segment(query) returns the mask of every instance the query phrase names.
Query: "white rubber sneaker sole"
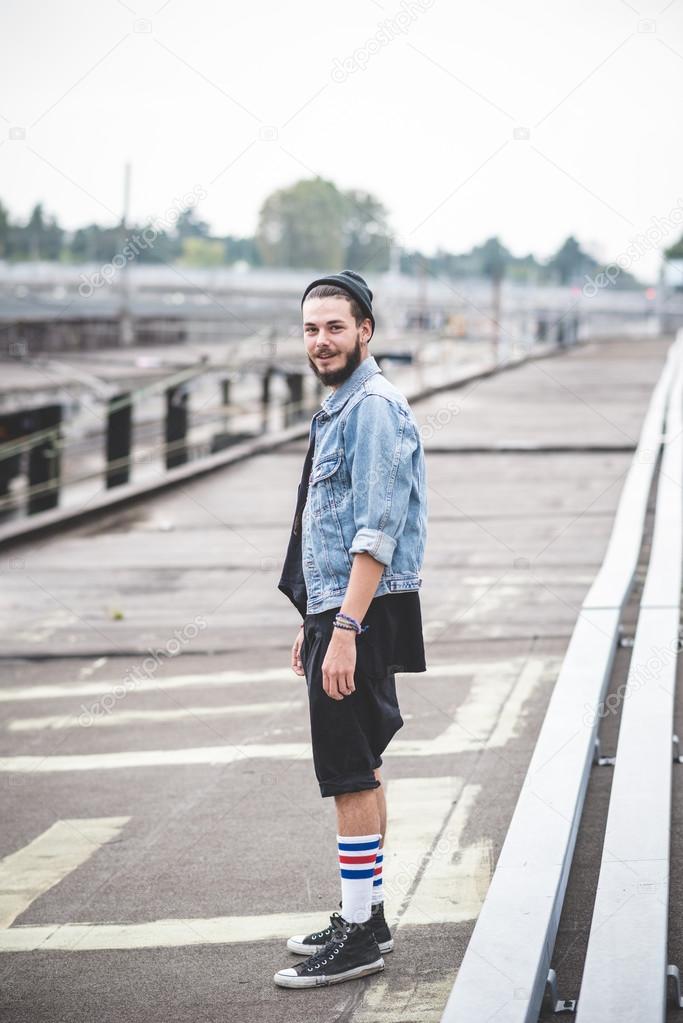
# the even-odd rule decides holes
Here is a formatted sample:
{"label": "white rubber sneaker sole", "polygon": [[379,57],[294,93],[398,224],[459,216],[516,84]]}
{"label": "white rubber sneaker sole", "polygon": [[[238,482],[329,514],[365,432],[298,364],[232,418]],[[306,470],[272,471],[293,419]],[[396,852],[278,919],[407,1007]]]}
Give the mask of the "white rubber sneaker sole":
{"label": "white rubber sneaker sole", "polygon": [[310,988],[329,985],[366,976],[384,970],[385,966],[384,960],[381,958],[373,963],[351,969],[336,975],[312,975],[298,976],[293,969],[285,969],[275,974],[273,979],[276,985],[289,988]]}
{"label": "white rubber sneaker sole", "polygon": [[[299,936],[295,936],[287,940],[287,949],[295,954],[308,956],[314,954],[322,949],[324,945],[317,945],[305,944],[300,940]],[[385,942],[379,943],[379,951],[383,954],[393,951],[394,945],[394,939],[392,938]]]}

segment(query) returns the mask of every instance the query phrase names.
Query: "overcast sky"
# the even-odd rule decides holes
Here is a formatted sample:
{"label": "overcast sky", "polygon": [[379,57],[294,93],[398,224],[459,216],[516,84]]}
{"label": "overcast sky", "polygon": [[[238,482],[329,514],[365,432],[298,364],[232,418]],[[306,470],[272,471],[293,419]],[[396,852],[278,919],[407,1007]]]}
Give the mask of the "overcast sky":
{"label": "overcast sky", "polygon": [[[0,200],[22,218],[40,200],[70,229],[88,222],[113,223],[121,214],[124,163],[132,161],[132,215],[138,220],[166,214],[184,193],[199,185],[208,193],[197,208],[216,233],[251,234],[256,228],[259,206],[270,191],[318,173],[342,187],[368,190],[384,202],[401,243],[432,253],[437,246],[460,252],[496,233],[517,254],[547,255],[571,232],[605,262],[624,252],[630,240],[683,203],[683,0],[562,0],[485,0],[466,4],[445,0],[350,0],[344,3],[204,0],[58,0],[24,0],[3,5],[0,39]],[[655,274],[658,262],[655,245],[631,269],[644,280]],[[675,226],[664,240],[668,245],[681,234]]]}

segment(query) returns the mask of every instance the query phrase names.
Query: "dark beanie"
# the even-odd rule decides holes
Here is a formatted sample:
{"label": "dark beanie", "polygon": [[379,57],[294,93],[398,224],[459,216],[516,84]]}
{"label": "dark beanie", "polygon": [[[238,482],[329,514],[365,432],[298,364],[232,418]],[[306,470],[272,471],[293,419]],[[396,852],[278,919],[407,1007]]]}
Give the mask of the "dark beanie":
{"label": "dark beanie", "polygon": [[338,287],[350,294],[358,303],[363,311],[371,319],[373,334],[375,329],[375,321],[372,309],[372,302],[373,294],[363,277],[351,270],[346,269],[340,272],[314,280],[305,289],[301,302],[302,307],[307,296],[312,289],[320,285],[330,285]]}

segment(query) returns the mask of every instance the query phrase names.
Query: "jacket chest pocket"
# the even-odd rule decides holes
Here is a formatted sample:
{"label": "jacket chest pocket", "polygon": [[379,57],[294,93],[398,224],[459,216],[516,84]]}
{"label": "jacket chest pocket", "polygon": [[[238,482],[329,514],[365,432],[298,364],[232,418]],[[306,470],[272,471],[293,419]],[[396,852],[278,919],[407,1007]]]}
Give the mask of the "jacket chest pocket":
{"label": "jacket chest pocket", "polygon": [[322,511],[326,503],[332,503],[335,508],[339,508],[348,498],[350,491],[350,483],[347,470],[343,460],[343,453],[340,449],[320,459],[313,465],[309,479],[310,492],[313,496],[313,503],[319,515]]}

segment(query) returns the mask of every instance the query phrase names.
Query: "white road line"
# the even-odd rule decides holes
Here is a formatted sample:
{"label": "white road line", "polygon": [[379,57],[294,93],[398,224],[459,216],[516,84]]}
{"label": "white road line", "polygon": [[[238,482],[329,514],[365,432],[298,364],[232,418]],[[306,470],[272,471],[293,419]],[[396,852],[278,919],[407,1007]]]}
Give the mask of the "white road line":
{"label": "white road line", "polygon": [[324,922],[319,912],[304,914],[164,919],[136,924],[101,924],[79,923],[19,926],[0,931],[0,952],[59,951],[85,951],[99,949],[125,949],[217,944],[285,939],[296,933],[308,933],[319,928]]}
{"label": "white road line", "polygon": [[365,985],[362,990],[362,1002],[354,1007],[352,1018],[353,1023],[396,1023],[439,1023],[453,983],[453,976],[448,970],[444,970],[443,976],[435,978],[420,971],[417,975],[405,975],[398,984],[395,977],[389,981],[383,976],[376,977],[371,984]]}
{"label": "white road line", "polygon": [[202,719],[210,717],[260,715],[281,713],[304,704],[300,699],[280,702],[239,704],[216,706],[200,706],[162,710],[124,710],[92,714],[86,710],[82,715],[59,715],[34,718],[15,719],[8,722],[7,729],[12,732],[46,730],[55,730],[78,727],[112,727],[140,723],[144,724],[165,723],[196,718]]}
{"label": "white road line", "polygon": [[79,679],[82,680],[90,676],[107,662],[109,658],[106,656],[101,656],[92,662],[92,664],[85,665],[79,672]]}
{"label": "white road line", "polygon": [[387,783],[387,796],[388,814],[383,881],[389,903],[397,910],[411,890],[424,859],[463,789],[463,778],[446,776],[433,778],[393,779]]}
{"label": "white road line", "polygon": [[267,757],[267,749],[279,749],[281,759],[292,759],[305,753],[303,743],[269,747],[250,746],[248,754],[235,746],[204,747],[173,750],[150,750],[97,754],[41,756],[20,756],[0,759],[0,772],[47,773],[69,771],[82,771],[123,768],[199,764],[228,764],[240,760],[245,760],[254,755],[258,757],[260,751]]}
{"label": "white road line", "polygon": [[525,705],[535,693],[545,674],[550,673],[556,677],[561,667],[562,659],[554,657],[545,659],[529,658],[523,667],[518,680],[503,708],[497,723],[489,738],[489,745],[499,747],[506,745],[508,741],[518,736],[521,722],[523,718]]}
{"label": "white road line", "polygon": [[35,623],[30,623],[27,627],[15,633],[14,638],[18,640],[39,644],[49,638],[59,629],[67,628],[77,623],[79,619],[75,613],[62,609],[56,609],[49,612],[42,612]]}
{"label": "white road line", "polygon": [[[489,673],[475,676],[467,698],[456,713],[453,723],[435,741],[436,746],[442,746],[444,752],[481,749],[484,744],[487,748],[504,746],[511,738],[515,737],[524,706],[535,691],[545,671],[559,669],[561,659],[555,659],[529,658],[516,679],[503,674],[493,679]],[[490,697],[491,690],[495,693],[495,698]]]}
{"label": "white road line", "polygon": [[128,821],[130,817],[111,817],[107,818],[75,819],[59,820],[26,846],[0,861],[0,928],[7,928],[36,899],[62,880],[65,876],[88,860],[101,846],[116,836]]}
{"label": "white road line", "polygon": [[462,836],[482,786],[471,784],[464,787],[462,794],[426,866],[423,874],[406,910],[400,918],[400,926],[435,923],[468,921],[477,917],[491,878],[492,862],[492,850],[488,840],[462,848]]}
{"label": "white road line", "polygon": [[[511,688],[506,678],[499,685],[490,680],[475,678],[467,697],[457,712],[454,721],[439,737],[422,740],[393,740],[386,752],[386,757],[419,757],[454,754],[502,746],[516,733],[518,716],[542,675],[545,663],[542,659],[533,658],[528,660],[515,686]],[[0,758],[0,772],[44,773],[200,764],[219,765],[255,759],[282,760],[311,759],[310,743],[246,743],[242,745],[207,746],[179,749],[162,749],[67,755],[24,755]],[[476,728],[474,734],[468,728]]]}
{"label": "white road line", "polygon": [[[281,682],[305,685],[304,679],[289,668],[276,668],[253,671],[228,671],[213,673],[174,676],[164,679],[146,678],[141,670],[139,679],[129,672],[117,679],[70,682],[44,685],[0,687],[0,702],[10,702],[22,700],[41,700],[79,696],[123,695],[127,692],[141,691],[145,692],[164,691],[195,687],[204,688],[237,684],[249,684],[265,682]],[[521,658],[512,658],[502,662],[470,662],[446,663],[430,665],[428,672],[415,674],[415,678],[427,680],[446,677],[468,675],[480,670],[500,670],[502,664],[520,663]]]}
{"label": "white road line", "polygon": [[297,682],[305,684],[303,679],[292,671],[278,668],[251,672],[234,671],[178,676],[161,679],[146,676],[142,670],[136,675],[129,672],[116,679],[72,682],[29,686],[13,686],[0,688],[0,702],[11,702],[21,700],[41,700],[85,696],[112,696],[120,698],[128,693],[143,692],[162,692],[195,687],[204,688],[263,682]]}
{"label": "white road line", "polygon": [[[0,951],[66,950],[121,949],[246,942],[285,939],[296,933],[308,933],[324,924],[324,914],[316,913],[169,919],[133,924],[115,924],[77,923],[17,926],[0,931]],[[462,779],[453,777],[390,780],[388,784],[389,817],[387,835],[386,884],[391,883],[399,896],[410,891],[425,856],[433,844],[462,789]],[[37,841],[45,840],[52,833],[51,829]],[[331,863],[331,869],[336,869],[336,863]]]}

